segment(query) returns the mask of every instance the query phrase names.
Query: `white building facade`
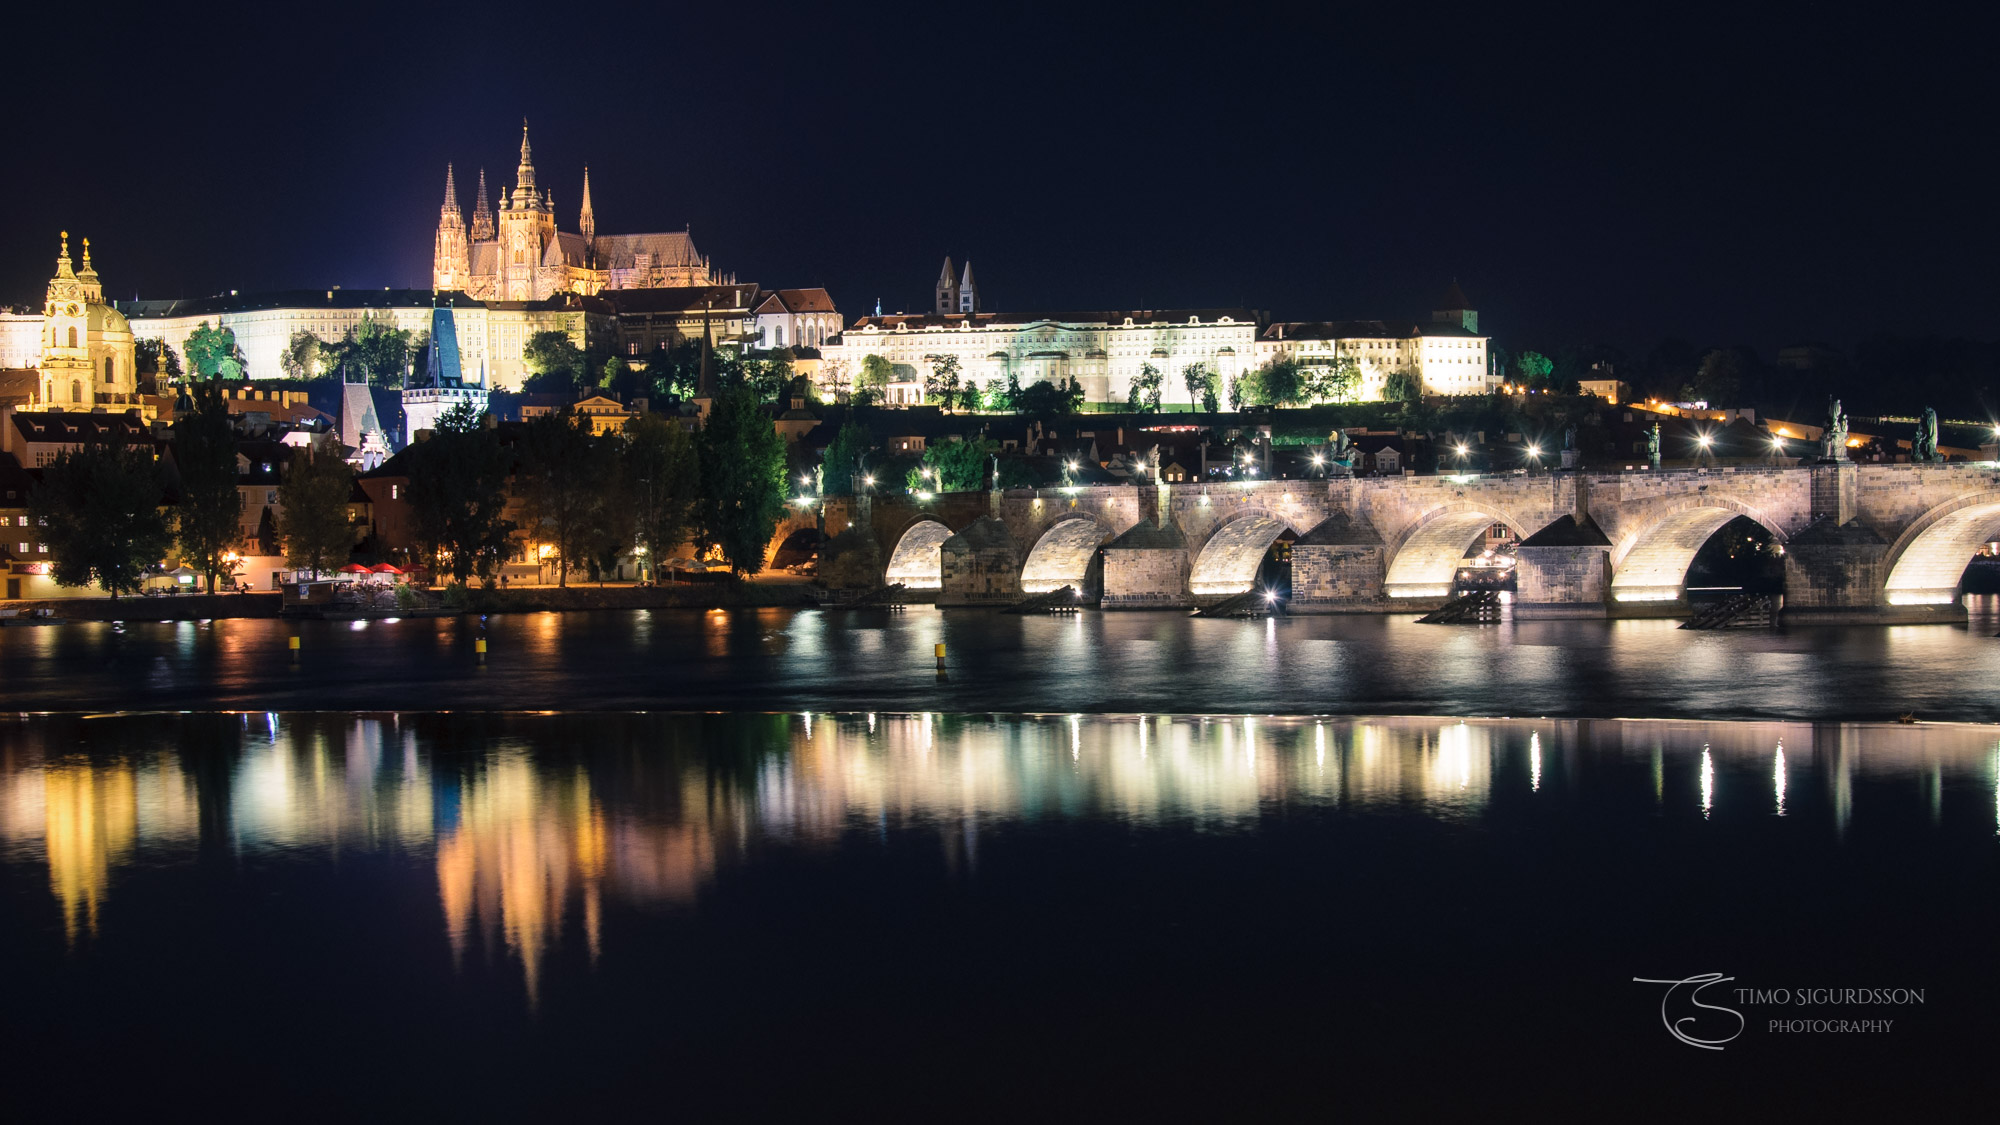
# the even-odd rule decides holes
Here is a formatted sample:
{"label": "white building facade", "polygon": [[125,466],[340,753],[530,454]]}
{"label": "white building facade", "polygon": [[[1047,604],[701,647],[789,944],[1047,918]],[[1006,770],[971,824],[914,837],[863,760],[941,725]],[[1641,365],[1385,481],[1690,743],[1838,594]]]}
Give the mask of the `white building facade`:
{"label": "white building facade", "polygon": [[338,342],[369,318],[418,336],[430,332],[434,310],[448,309],[455,324],[465,384],[491,390],[516,390],[528,374],[522,358],[525,344],[536,332],[564,331],[580,349],[594,328],[609,333],[610,317],[600,317],[601,327],[588,324],[591,313],[582,298],[571,297],[542,302],[480,302],[461,294],[416,290],[336,290],[296,291],[187,300],[121,302],[135,337],[162,340],[184,357],[187,339],[202,323],[230,329],[244,358],[246,378],[258,379],[286,378],[281,360],[294,334],[303,330],[326,342]]}
{"label": "white building facade", "polygon": [[859,379],[866,357],[880,355],[893,365],[897,376],[886,389],[886,402],[921,403],[925,378],[940,356],[957,357],[961,379],[972,379],[984,387],[1013,378],[1023,387],[1041,381],[1060,383],[1075,378],[1089,403],[1123,403],[1134,380],[1148,363],[1162,373],[1164,398],[1178,402],[1186,397],[1184,369],[1200,362],[1216,374],[1219,395],[1249,364],[1259,338],[1255,315],[1245,309],[1111,312],[873,316],[861,318],[823,348],[825,378]]}

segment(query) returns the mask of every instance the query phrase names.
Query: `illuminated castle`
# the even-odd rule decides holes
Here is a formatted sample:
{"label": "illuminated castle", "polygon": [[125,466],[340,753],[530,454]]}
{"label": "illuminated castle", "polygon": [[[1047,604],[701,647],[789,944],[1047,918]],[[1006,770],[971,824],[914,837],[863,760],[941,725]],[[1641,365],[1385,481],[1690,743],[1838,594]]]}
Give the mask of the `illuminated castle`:
{"label": "illuminated castle", "polygon": [[688,232],[611,235],[597,235],[586,167],[577,232],[559,231],[550,192],[538,188],[525,121],[515,187],[491,206],[482,168],[469,231],[460,210],[452,168],[448,164],[446,189],[434,251],[434,289],[461,292],[486,301],[537,301],[565,291],[592,295],[602,290],[701,286],[731,283],[715,275],[708,260],[697,252]]}
{"label": "illuminated castle", "polygon": [[83,241],[81,270],[73,268],[66,231],[63,235],[55,273],[48,283],[42,314],[0,314],[0,368],[16,369],[23,378],[8,380],[13,406],[29,409],[89,410],[106,407],[127,408],[140,403],[136,382],[134,337],[125,316],[104,300],[101,282],[92,264],[88,239]]}

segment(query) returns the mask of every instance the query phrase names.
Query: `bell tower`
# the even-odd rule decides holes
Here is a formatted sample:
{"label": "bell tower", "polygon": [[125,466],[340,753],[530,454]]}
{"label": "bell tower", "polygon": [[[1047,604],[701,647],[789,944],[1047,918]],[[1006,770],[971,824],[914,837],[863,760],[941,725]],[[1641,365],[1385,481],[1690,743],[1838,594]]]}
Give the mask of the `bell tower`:
{"label": "bell tower", "polygon": [[452,166],[448,163],[446,186],[434,251],[434,289],[441,291],[465,291],[470,284],[470,265],[466,230],[458,202]]}
{"label": "bell tower", "polygon": [[89,347],[88,330],[90,295],[74,271],[69,252],[67,231],[63,231],[56,273],[47,286],[44,311],[41,374],[43,405],[86,410],[95,402]]}

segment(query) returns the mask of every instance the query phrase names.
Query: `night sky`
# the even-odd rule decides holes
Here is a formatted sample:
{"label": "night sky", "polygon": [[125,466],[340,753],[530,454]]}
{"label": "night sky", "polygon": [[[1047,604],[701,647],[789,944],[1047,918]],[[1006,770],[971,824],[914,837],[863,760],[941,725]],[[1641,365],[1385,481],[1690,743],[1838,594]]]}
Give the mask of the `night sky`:
{"label": "night sky", "polygon": [[0,230],[0,299],[38,303],[62,227],[91,238],[110,295],[162,297],[281,287],[427,285],[446,160],[456,162],[465,210],[481,163],[496,189],[511,184],[521,118],[531,119],[538,175],[572,231],[587,162],[601,233],[690,228],[719,268],[771,288],[826,285],[845,314],[926,307],[942,256],[973,261],[990,309],[1249,305],[1286,319],[1423,316],[1455,276],[1482,310],[1482,327],[1514,348],[1593,340],[1640,350],[1671,334],[1707,344],[1849,343],[1876,331],[2000,337],[1993,291],[1991,28],[1907,11],[1861,19],[1806,8],[1791,16],[1602,7],[1596,19],[1398,5],[1302,14],[1234,5],[1027,8],[1002,5],[667,5],[625,15],[599,5],[317,5],[239,13],[117,9],[16,40],[6,73],[10,219]]}

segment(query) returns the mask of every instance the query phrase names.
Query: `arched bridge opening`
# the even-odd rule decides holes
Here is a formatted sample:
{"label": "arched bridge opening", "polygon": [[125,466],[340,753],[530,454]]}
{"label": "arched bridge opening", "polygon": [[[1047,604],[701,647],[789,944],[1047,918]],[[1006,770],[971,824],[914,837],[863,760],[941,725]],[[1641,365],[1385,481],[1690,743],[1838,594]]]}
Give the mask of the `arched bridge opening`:
{"label": "arched bridge opening", "polygon": [[1255,513],[1232,520],[1216,531],[1202,548],[1190,572],[1190,593],[1197,598],[1224,597],[1246,592],[1259,582],[1261,572],[1269,580],[1267,570],[1275,545],[1292,530],[1286,521],[1266,513]]}
{"label": "arched bridge opening", "polygon": [[1490,511],[1466,509],[1439,513],[1418,526],[1396,550],[1386,572],[1384,590],[1389,598],[1428,598],[1450,596],[1459,569],[1472,547],[1482,539],[1494,524],[1506,526],[1518,536],[1520,532],[1510,521]]}
{"label": "arched bridge opening", "polygon": [[1614,555],[1611,594],[1614,601],[1624,603],[1672,602],[1684,599],[1691,565],[1713,537],[1740,519],[1762,526],[1773,543],[1782,546],[1782,532],[1738,507],[1704,504],[1672,512],[1641,530],[1621,555]]}
{"label": "arched bridge opening", "polygon": [[1095,596],[1101,586],[1101,565],[1098,549],[1112,537],[1110,532],[1095,520],[1082,517],[1060,519],[1043,533],[1029,553],[1021,574],[1020,586],[1022,594],[1039,594],[1071,586],[1087,597]]}
{"label": "arched bridge opening", "polygon": [[910,589],[940,589],[942,585],[942,545],[953,534],[943,522],[932,520],[918,520],[904,531],[890,557],[885,572],[885,582],[892,585],[900,583]]}
{"label": "arched bridge opening", "polygon": [[2000,501],[1958,501],[1915,522],[1891,550],[1888,573],[1883,590],[1883,601],[1890,606],[1953,605],[1959,600],[1966,570],[1981,547],[2000,537]]}

